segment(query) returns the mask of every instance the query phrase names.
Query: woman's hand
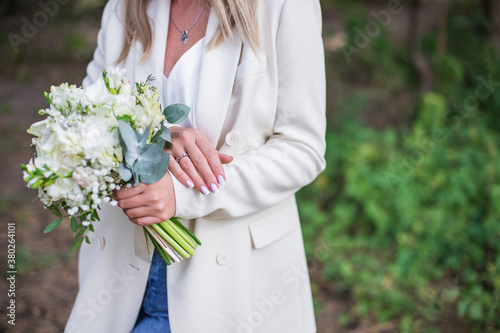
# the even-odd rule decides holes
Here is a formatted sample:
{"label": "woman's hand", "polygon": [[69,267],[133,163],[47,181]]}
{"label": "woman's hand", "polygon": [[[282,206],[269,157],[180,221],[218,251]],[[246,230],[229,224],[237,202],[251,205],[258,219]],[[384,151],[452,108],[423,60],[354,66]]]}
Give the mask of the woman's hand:
{"label": "woman's hand", "polygon": [[[205,134],[199,130],[174,126],[169,128],[171,134],[173,145],[172,150],[168,151],[171,155],[169,166],[169,170],[173,173],[180,182],[191,188],[195,186],[199,191],[205,195],[211,192],[216,193],[221,185],[225,184],[225,173],[222,164],[226,164],[231,162],[233,158],[214,149]],[[183,156],[177,162],[176,158]]]}
{"label": "woman's hand", "polygon": [[141,183],[137,186],[129,188],[124,187],[119,190],[114,192],[114,199],[118,201],[118,205],[132,222],[141,226],[149,225],[162,222],[171,218],[175,213],[175,195],[171,175],[167,172],[163,178],[157,182],[152,184],[145,184]]}

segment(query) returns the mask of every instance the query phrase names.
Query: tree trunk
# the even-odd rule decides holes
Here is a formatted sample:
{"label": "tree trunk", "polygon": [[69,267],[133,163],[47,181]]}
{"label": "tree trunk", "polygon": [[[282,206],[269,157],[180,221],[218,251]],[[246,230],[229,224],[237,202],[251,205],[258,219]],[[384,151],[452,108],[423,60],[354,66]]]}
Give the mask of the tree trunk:
{"label": "tree trunk", "polygon": [[495,51],[497,57],[500,57],[500,2],[497,0],[489,0],[490,4],[490,10],[489,14],[490,24],[490,40],[492,44]]}
{"label": "tree trunk", "polygon": [[411,2],[408,32],[409,40],[409,44],[413,66],[419,77],[420,85],[420,91],[424,93],[432,90],[433,84],[433,75],[429,60],[421,53],[420,48],[419,16],[421,4],[421,0],[415,0]]}

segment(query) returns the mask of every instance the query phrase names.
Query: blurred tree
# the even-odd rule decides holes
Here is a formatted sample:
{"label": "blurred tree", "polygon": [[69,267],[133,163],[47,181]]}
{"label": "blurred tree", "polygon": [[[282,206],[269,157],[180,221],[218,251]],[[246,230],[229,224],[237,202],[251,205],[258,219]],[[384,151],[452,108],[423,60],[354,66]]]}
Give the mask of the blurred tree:
{"label": "blurred tree", "polygon": [[420,47],[420,42],[421,38],[420,34],[419,23],[420,12],[422,1],[420,0],[413,0],[410,5],[410,12],[408,32],[408,38],[413,66],[419,77],[420,91],[423,93],[431,91],[433,87],[433,74],[430,62],[422,53]]}
{"label": "blurred tree", "polygon": [[482,7],[485,14],[489,22],[489,33],[490,41],[496,53],[496,57],[500,57],[500,2],[493,0],[481,0]]}
{"label": "blurred tree", "polygon": [[0,12],[2,15],[4,14],[8,15],[13,13],[17,10],[19,6],[19,2],[15,0],[4,0],[0,5]]}
{"label": "blurred tree", "polygon": [[[2,0],[0,3],[0,15],[11,15],[22,9],[26,7],[28,1],[24,0]],[[35,3],[34,0],[33,3]]]}

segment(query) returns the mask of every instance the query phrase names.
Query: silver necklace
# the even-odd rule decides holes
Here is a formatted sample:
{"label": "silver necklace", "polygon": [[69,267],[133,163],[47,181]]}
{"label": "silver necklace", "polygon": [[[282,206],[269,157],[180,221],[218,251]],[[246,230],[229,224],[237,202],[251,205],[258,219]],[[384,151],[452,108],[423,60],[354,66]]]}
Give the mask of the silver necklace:
{"label": "silver necklace", "polygon": [[170,15],[170,19],[172,22],[175,28],[181,33],[181,37],[180,38],[183,44],[186,44],[188,41],[188,34],[189,30],[193,28],[196,23],[197,23],[203,12],[205,8],[206,7],[203,7],[198,16],[194,22],[188,29],[182,30],[178,28],[172,17],[171,12]]}

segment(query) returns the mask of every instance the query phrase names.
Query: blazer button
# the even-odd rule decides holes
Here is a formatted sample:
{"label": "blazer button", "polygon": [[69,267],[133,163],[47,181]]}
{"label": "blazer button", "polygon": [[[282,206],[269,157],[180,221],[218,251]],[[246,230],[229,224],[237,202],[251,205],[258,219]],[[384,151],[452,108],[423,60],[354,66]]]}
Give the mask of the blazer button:
{"label": "blazer button", "polygon": [[104,249],[105,245],[105,240],[104,236],[103,236],[99,238],[99,245],[101,249]]}
{"label": "blazer button", "polygon": [[239,140],[239,134],[236,132],[232,131],[228,133],[227,134],[225,138],[225,142],[230,146],[235,145]]}
{"label": "blazer button", "polygon": [[230,253],[224,250],[217,254],[216,261],[219,265],[223,266],[229,263],[231,258],[231,257]]}

